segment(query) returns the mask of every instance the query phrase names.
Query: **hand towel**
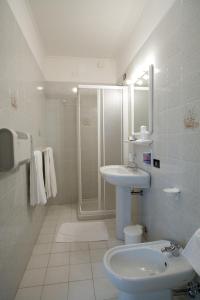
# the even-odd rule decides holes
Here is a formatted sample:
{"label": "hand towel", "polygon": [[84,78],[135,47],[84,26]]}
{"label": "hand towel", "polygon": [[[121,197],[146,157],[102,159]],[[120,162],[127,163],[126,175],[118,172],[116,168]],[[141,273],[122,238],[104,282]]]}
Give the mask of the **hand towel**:
{"label": "hand towel", "polygon": [[45,178],[45,188],[47,199],[48,199],[52,196],[51,189],[50,172],[50,165],[49,152],[47,147],[44,151],[44,162]]}
{"label": "hand towel", "polygon": [[43,168],[42,155],[41,151],[34,151],[33,157],[31,162],[30,171],[30,203],[33,207],[34,206],[37,204],[41,204],[45,205],[47,202],[47,200],[45,190],[43,174]]}
{"label": "hand towel", "polygon": [[198,275],[200,275],[200,229],[198,229],[193,235],[182,252],[182,254],[189,262]]}
{"label": "hand towel", "polygon": [[37,204],[37,200],[36,183],[36,173],[35,164],[35,160],[34,153],[31,158],[30,165],[30,194],[29,192],[30,196],[30,204],[31,206],[35,206]]}
{"label": "hand towel", "polygon": [[53,154],[53,150],[51,147],[47,147],[45,150],[44,154],[45,168],[45,191],[46,189],[47,198],[50,198],[51,196],[55,198],[57,194],[57,186],[55,169],[54,162]]}

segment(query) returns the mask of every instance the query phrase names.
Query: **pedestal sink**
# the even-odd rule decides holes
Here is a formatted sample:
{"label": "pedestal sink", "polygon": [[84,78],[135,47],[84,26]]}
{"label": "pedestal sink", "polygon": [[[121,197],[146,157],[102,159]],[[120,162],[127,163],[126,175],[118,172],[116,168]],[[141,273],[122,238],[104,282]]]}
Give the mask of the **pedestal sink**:
{"label": "pedestal sink", "polygon": [[134,169],[123,165],[109,165],[107,166],[100,167],[100,172],[103,178],[109,183],[116,186],[116,235],[118,239],[123,240],[124,238],[123,230],[126,226],[131,224],[132,204],[132,197],[131,192],[132,188],[136,188],[145,189],[150,187],[150,175],[146,172],[138,168]]}

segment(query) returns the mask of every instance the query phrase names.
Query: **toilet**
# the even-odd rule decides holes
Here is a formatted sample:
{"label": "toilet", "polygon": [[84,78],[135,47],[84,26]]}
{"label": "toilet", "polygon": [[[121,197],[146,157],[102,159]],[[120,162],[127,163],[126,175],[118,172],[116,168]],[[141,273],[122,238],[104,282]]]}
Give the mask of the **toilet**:
{"label": "toilet", "polygon": [[132,244],[114,247],[107,251],[104,257],[104,264],[107,275],[111,282],[119,291],[119,300],[172,300],[172,290],[183,286],[193,279],[195,273],[192,266],[182,254],[182,249],[180,249],[180,255],[176,257],[169,253],[162,252],[161,249],[169,246],[171,242],[164,240],[163,240],[138,244]]}

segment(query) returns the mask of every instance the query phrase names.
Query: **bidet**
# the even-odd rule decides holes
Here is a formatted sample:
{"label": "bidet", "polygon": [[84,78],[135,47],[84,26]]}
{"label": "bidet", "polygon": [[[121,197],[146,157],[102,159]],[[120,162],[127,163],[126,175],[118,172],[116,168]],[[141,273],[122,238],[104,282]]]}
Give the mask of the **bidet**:
{"label": "bidet", "polygon": [[170,253],[161,251],[161,249],[171,246],[169,241],[160,240],[162,241],[158,241],[138,244],[134,244],[119,246],[108,250],[104,257],[104,265],[109,278],[115,287],[119,289],[119,300],[172,300],[172,290],[175,288],[180,287],[191,281],[195,274],[189,262],[182,256],[180,248],[180,255],[176,257]]}

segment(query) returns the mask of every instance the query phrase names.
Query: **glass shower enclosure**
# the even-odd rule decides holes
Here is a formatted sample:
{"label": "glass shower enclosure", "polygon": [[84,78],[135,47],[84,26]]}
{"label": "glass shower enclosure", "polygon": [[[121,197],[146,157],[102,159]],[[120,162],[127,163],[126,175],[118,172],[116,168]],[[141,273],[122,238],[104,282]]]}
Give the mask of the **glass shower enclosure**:
{"label": "glass shower enclosure", "polygon": [[115,212],[115,187],[104,181],[100,175],[99,168],[105,165],[122,164],[124,160],[124,152],[123,139],[125,131],[123,124],[123,117],[124,107],[128,100],[127,88],[122,86],[108,86],[86,85],[80,85],[78,91],[77,116],[78,160],[78,186],[79,190],[78,211],[78,215],[79,219],[92,219],[114,216]]}

